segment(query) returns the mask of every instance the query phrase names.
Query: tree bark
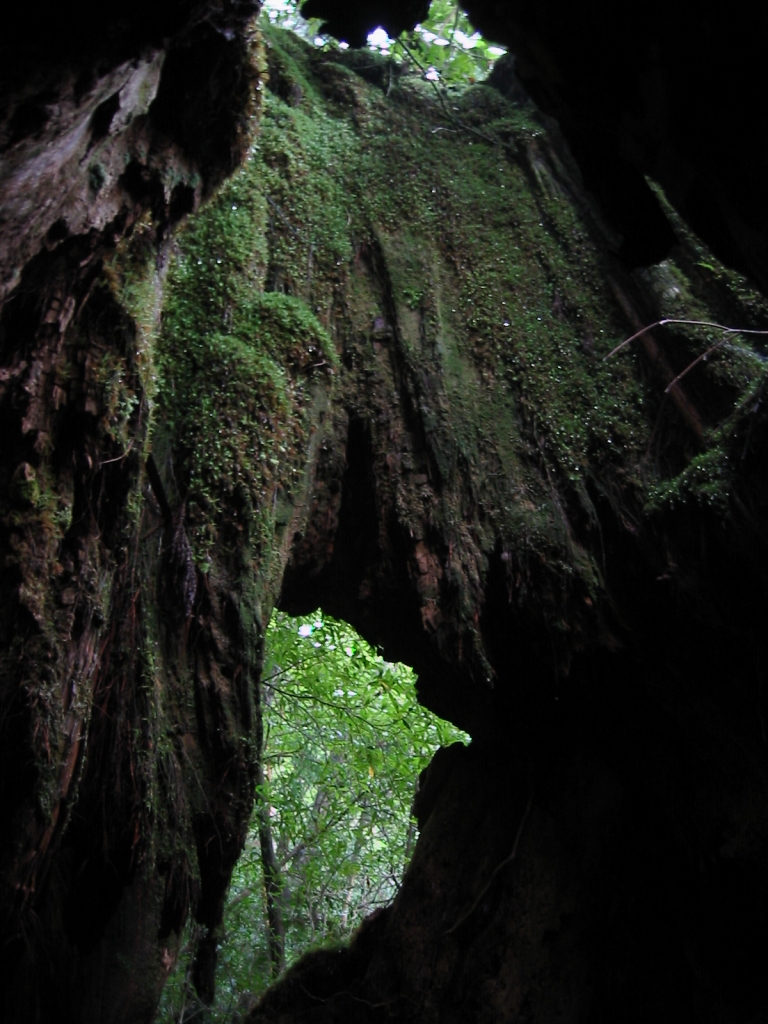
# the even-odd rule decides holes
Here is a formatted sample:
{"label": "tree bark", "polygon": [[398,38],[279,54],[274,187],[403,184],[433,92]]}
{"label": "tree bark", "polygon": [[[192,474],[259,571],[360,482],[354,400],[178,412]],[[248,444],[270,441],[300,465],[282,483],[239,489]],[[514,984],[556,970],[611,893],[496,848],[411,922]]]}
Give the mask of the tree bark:
{"label": "tree bark", "polygon": [[[206,935],[200,982],[211,996],[217,935],[232,868],[242,848],[257,792],[273,965],[281,960],[277,872],[260,770],[259,648],[273,606],[300,613],[321,606],[419,673],[419,700],[472,733],[470,750],[440,752],[424,778],[418,847],[395,904],[364,927],[346,953],[325,951],[284,977],[250,1019],[453,1021],[746,1020],[761,1011],[768,940],[768,784],[765,759],[766,453],[765,354],[744,344],[721,348],[664,391],[715,340],[693,326],[656,329],[637,349],[608,354],[640,326],[672,317],[762,327],[768,306],[668,213],[675,240],[669,259],[632,271],[560,135],[521,92],[478,86],[441,104],[424,83],[401,76],[387,95],[388,65],[371,55],[318,50],[271,31],[263,47],[244,32],[242,6],[194,18],[169,49],[155,94],[140,49],[92,87],[80,64],[38,68],[54,93],[13,94],[3,138],[37,192],[28,236],[17,227],[26,191],[15,185],[2,256],[9,268],[0,323],[0,639],[2,941],[10,982],[3,994],[3,1017],[26,1024],[149,1023],[190,913]],[[168,245],[169,230],[248,149],[248,161]],[[43,142],[53,147],[50,173],[34,173]],[[270,88],[251,88],[268,59]],[[247,131],[261,103],[260,135]]]}
{"label": "tree bark", "polygon": [[264,888],[269,958],[272,976],[277,977],[285,968],[285,929],[282,911],[282,879],[273,841],[270,816],[270,806],[267,794],[267,781],[264,771],[264,734],[262,701],[258,696],[255,720],[255,754],[257,761],[254,812],[257,820]]}

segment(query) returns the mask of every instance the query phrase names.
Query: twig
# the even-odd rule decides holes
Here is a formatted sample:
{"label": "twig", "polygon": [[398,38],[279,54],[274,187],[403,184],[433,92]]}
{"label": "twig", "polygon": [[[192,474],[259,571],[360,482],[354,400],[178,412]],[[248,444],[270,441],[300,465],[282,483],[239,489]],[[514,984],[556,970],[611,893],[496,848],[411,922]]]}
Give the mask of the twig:
{"label": "twig", "polygon": [[729,327],[716,323],[690,319],[663,318],[642,328],[630,337],[623,341],[603,358],[607,360],[648,331],[654,328],[671,324],[689,325],[714,328],[730,334],[768,335],[768,330],[758,330]]}
{"label": "twig", "polygon": [[460,927],[473,913],[501,870],[515,859],[520,839],[528,816],[532,806],[532,794],[531,794],[519,825],[511,852],[508,857],[501,861],[494,870],[483,888],[469,909],[462,916],[444,935],[450,935],[457,931]]}
{"label": "twig", "polygon": [[160,507],[165,525],[171,529],[173,522],[173,514],[155,461],[151,452],[147,457],[146,468],[149,482],[156,499]]}
{"label": "twig", "polygon": [[484,141],[493,146],[500,145],[499,140],[495,140],[469,125],[464,124],[449,111],[446,105],[443,94],[437,83],[431,79],[427,77],[428,71],[413,53],[406,43],[401,38],[398,42],[421,72],[425,80],[429,81],[435,92],[446,117],[464,131],[466,131],[476,135]]}
{"label": "twig", "polygon": [[327,1003],[337,999],[339,997],[346,996],[355,1001],[363,1004],[373,1009],[377,1009],[389,1005],[393,1002],[402,997],[398,995],[393,996],[386,1000],[377,1003],[373,1003],[361,997],[355,995],[348,990],[340,990],[327,997],[322,997],[315,995],[307,990],[303,983],[299,983],[300,987],[307,997],[320,1003]]}
{"label": "twig", "polygon": [[350,710],[347,705],[327,700],[314,694],[297,692],[290,691],[270,681],[266,681],[266,685],[280,693],[289,700],[304,700],[314,704],[320,704],[338,711],[342,711],[349,717],[357,719],[362,722],[368,724],[368,719]]}
{"label": "twig", "polygon": [[691,370],[700,362],[707,359],[710,354],[726,342],[726,337],[723,337],[717,342],[700,355],[685,367],[670,383],[665,390],[666,394]]}
{"label": "twig", "polygon": [[132,450],[135,438],[132,438],[126,450],[119,456],[109,459],[99,461],[99,469],[105,465],[120,461],[128,456],[128,455]]}
{"label": "twig", "polygon": [[453,27],[452,27],[450,35],[450,41],[447,55],[446,56],[446,63],[451,57],[455,49],[455,36],[458,26],[460,15],[462,11],[461,6],[457,4],[456,9]]}

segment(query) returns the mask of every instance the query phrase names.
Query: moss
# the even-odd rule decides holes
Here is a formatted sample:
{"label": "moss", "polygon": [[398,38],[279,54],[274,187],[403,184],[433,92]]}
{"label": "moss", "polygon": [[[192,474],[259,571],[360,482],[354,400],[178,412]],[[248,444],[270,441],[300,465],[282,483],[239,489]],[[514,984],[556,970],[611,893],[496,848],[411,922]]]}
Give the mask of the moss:
{"label": "moss", "polygon": [[131,232],[105,260],[104,278],[117,302],[131,319],[135,329],[134,361],[138,372],[144,397],[150,402],[154,399],[157,388],[157,378],[154,362],[155,348],[159,331],[163,292],[162,277],[157,266],[155,230],[151,215],[147,213],[133,228]]}
{"label": "moss", "polygon": [[733,468],[729,461],[729,457],[719,446],[711,449],[693,458],[683,472],[673,479],[664,481],[651,490],[647,506],[648,511],[656,511],[666,507],[673,507],[677,504],[693,501],[711,506],[721,514],[727,512],[729,493],[733,480]]}
{"label": "moss", "polygon": [[337,361],[328,332],[302,297],[263,289],[271,254],[267,242],[268,204],[254,154],[247,165],[211,200],[180,234],[169,281],[159,352],[163,412],[167,428],[177,437],[184,460],[184,482],[196,559],[205,569],[223,527],[246,530],[243,542],[253,541],[267,554],[271,548],[279,489],[289,495],[304,466],[315,380],[328,381]]}
{"label": "moss", "polygon": [[[596,587],[597,571],[571,549],[557,487],[567,486],[587,506],[585,478],[599,464],[636,463],[649,441],[641,395],[630,364],[600,360],[624,331],[603,281],[600,259],[572,204],[540,173],[547,187],[531,188],[531,153],[542,128],[492,90],[480,86],[455,99],[455,120],[436,104],[427,86],[396,90],[390,100],[345,66],[342,55],[321,55],[287,34],[270,31],[267,38],[271,83],[248,163],[181,234],[171,275],[160,349],[162,399],[172,430],[183,442],[189,511],[198,563],[206,568],[227,519],[251,531],[246,541],[269,558],[298,489],[309,441],[312,378],[339,371],[333,347],[355,349],[347,391],[353,406],[378,378],[376,403],[391,404],[392,366],[373,349],[395,342],[405,359],[401,381],[421,419],[442,485],[439,502],[406,480],[393,496],[405,524],[416,530],[426,515],[439,517],[456,537],[458,584],[469,602],[485,563],[475,549],[503,543],[574,560],[590,591]],[[474,541],[463,534],[467,494],[486,511],[487,530]]]}
{"label": "moss", "polygon": [[[694,457],[678,474],[656,481],[649,487],[646,508],[647,513],[657,513],[687,505],[701,505],[707,507],[723,520],[742,502],[739,496],[753,433],[759,433],[763,428],[763,399],[768,383],[768,364],[744,346],[739,355],[753,370],[742,383],[742,390],[737,393],[733,408],[717,427],[709,430],[705,438],[705,450]],[[733,383],[733,363],[728,373],[729,390]]]}
{"label": "moss", "polygon": [[[312,433],[336,378],[346,409],[370,423],[381,501],[391,503],[404,530],[418,537],[429,522],[450,544],[445,573],[463,615],[472,616],[493,551],[502,548],[519,578],[546,565],[552,587],[538,586],[542,605],[558,601],[557,589],[594,597],[601,588],[601,572],[583,532],[596,524],[594,494],[608,495],[620,516],[633,516],[674,491],[659,479],[683,468],[650,463],[661,397],[656,383],[639,374],[637,353],[604,358],[628,332],[627,318],[612,289],[616,277],[585,201],[573,199],[574,184],[534,110],[517,107],[486,85],[455,92],[445,105],[426,83],[394,82],[388,96],[377,68],[356,68],[357,56],[313,50],[291,35],[269,28],[265,37],[271,80],[247,163],[180,235],[170,280],[160,350],[164,414],[184,453],[184,482],[198,563],[207,569],[217,542],[240,531],[238,543],[261,568],[262,580],[278,578],[288,525],[311,470]],[[703,369],[695,399],[710,404],[712,425],[746,398],[756,367],[755,353],[736,344]],[[696,260],[681,255],[646,275],[644,286],[701,319],[708,312],[689,271]],[[715,483],[700,474],[723,461],[715,455],[693,464],[679,494],[691,487],[707,500]],[[681,327],[678,369],[701,350],[701,331]]]}
{"label": "moss", "polygon": [[658,185],[650,183],[680,240],[671,257],[656,266],[637,273],[638,278],[658,296],[661,316],[687,321],[660,328],[658,335],[673,371],[682,375],[683,386],[695,403],[707,428],[703,440],[704,449],[679,470],[650,482],[646,510],[654,514],[691,504],[704,506],[721,518],[730,514],[754,428],[760,418],[762,397],[768,380],[768,364],[762,339],[750,334],[724,333],[717,325],[761,332],[768,321],[768,300],[757,292],[744,277],[724,266],[679,217]]}
{"label": "moss", "polygon": [[16,470],[12,478],[9,494],[12,501],[24,506],[37,506],[41,496],[40,487],[35,469],[28,463],[22,463]]}

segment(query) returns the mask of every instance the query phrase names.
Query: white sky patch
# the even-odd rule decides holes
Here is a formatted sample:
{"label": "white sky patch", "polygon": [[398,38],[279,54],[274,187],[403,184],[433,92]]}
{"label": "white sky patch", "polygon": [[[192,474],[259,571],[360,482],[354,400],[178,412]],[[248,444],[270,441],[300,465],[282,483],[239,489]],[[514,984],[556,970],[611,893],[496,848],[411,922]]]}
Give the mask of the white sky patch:
{"label": "white sky patch", "polygon": [[479,32],[476,32],[469,36],[457,29],[454,35],[454,40],[459,43],[463,49],[472,49],[482,38]]}
{"label": "white sky patch", "polygon": [[440,77],[439,73],[434,66],[430,66],[424,76],[426,80],[434,82],[439,81]]}
{"label": "white sky patch", "polygon": [[298,632],[301,637],[307,637],[311,635],[312,631],[312,626],[308,624],[302,624],[299,628]]}
{"label": "white sky patch", "polygon": [[503,55],[507,52],[504,48],[493,46],[488,47],[488,52],[491,56],[495,57],[499,57]]}
{"label": "white sky patch", "polygon": [[377,27],[374,31],[368,34],[367,39],[368,44],[375,47],[385,47],[389,45],[390,41],[388,34],[382,27]]}

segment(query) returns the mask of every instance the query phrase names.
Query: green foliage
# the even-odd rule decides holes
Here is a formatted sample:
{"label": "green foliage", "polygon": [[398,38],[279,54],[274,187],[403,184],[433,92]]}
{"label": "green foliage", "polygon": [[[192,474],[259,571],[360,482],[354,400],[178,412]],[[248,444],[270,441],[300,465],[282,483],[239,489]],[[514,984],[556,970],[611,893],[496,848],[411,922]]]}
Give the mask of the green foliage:
{"label": "green foliage", "polygon": [[265,753],[270,781],[267,799],[273,805],[277,852],[290,890],[294,894],[291,943],[294,951],[321,937],[346,934],[354,923],[392,898],[409,851],[409,808],[416,778],[438,745],[452,743],[458,731],[417,704],[414,674],[406,667],[385,662],[345,624],[322,616],[298,621],[276,616],[270,629],[270,654],[264,683],[269,730]]}
{"label": "green foliage", "polygon": [[[268,631],[263,688],[265,727],[264,766],[272,832],[283,883],[282,899],[288,965],[309,947],[346,938],[367,914],[392,900],[415,839],[415,824],[409,815],[416,779],[437,748],[467,737],[417,704],[414,673],[406,666],[387,663],[347,625],[317,613],[298,620],[275,612]],[[219,959],[216,1003],[210,1019],[227,1020],[242,992],[260,993],[270,981],[259,839],[255,820],[234,874],[224,920],[224,938]],[[183,957],[167,988],[160,1020],[178,1020],[183,1003],[191,998]]]}
{"label": "green foliage", "polygon": [[427,19],[412,32],[404,34],[391,45],[393,54],[416,60],[427,69],[429,80],[441,81],[447,85],[460,85],[483,80],[489,72],[495,59],[505,52],[502,48],[491,45],[472,27],[464,11],[451,0],[432,0]]}
{"label": "green foliage", "polygon": [[[465,12],[452,0],[432,0],[427,18],[412,31],[403,33],[396,39],[390,39],[382,29],[370,34],[368,42],[369,49],[389,57],[398,65],[412,68],[419,75],[431,81],[453,86],[467,84],[483,80],[489,72],[495,59],[506,51],[490,44],[472,26]],[[265,14],[273,24],[293,30],[310,42],[325,47],[335,47],[339,45],[332,37],[318,35],[320,20],[304,21],[298,13],[302,0],[268,0],[264,5]]]}

